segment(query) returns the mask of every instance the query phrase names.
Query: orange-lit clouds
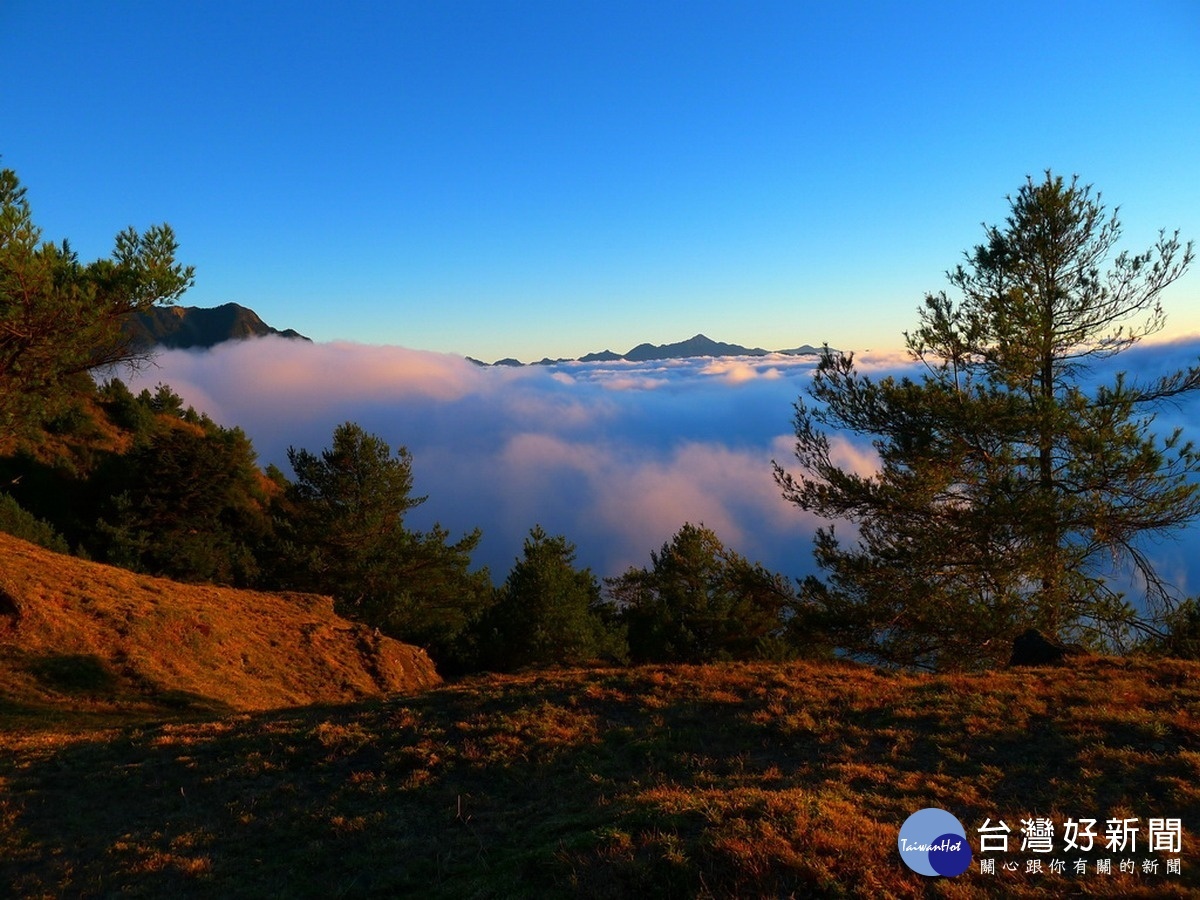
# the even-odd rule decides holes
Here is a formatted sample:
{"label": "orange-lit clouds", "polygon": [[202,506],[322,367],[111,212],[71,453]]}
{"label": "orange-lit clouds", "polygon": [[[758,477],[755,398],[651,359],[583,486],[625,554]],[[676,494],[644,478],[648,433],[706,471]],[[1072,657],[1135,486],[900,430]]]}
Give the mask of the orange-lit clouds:
{"label": "orange-lit clouds", "polygon": [[172,351],[158,356],[158,368],[170,375],[171,383],[179,390],[185,385],[193,385],[211,396],[233,398],[242,393],[308,407],[335,405],[342,402],[415,395],[441,400],[454,400],[485,385],[481,370],[466,360],[451,355],[345,342],[307,343],[271,337],[249,342],[229,341],[204,352]]}
{"label": "orange-lit clouds", "polygon": [[775,379],[782,377],[780,370],[773,366],[764,369],[747,359],[736,358],[732,359],[715,359],[699,370],[701,374],[718,378],[732,384],[740,383],[760,378]]}
{"label": "orange-lit clouds", "polygon": [[664,455],[639,453],[631,446],[524,433],[511,438],[495,462],[513,490],[509,501],[519,511],[518,522],[537,519],[541,494],[565,484],[582,500],[577,529],[608,544],[610,565],[618,569],[644,562],[649,550],[658,548],[685,522],[704,522],[731,546],[752,553],[760,532],[769,529],[780,535],[790,535],[803,546],[809,520],[782,501],[772,476],[768,450],[734,450],[719,444],[684,442]]}
{"label": "orange-lit clouds", "polygon": [[805,567],[813,523],[781,499],[770,465],[789,429],[790,406],[812,365],[812,359],[673,360],[650,363],[566,364],[554,367],[482,368],[458,357],[399,348],[344,343],[312,344],[273,339],[226,343],[208,352],[166,351],[135,386],[163,381],[222,424],[242,426],[254,441],[262,462],[286,466],[287,447],[322,448],[338,423],[350,420],[413,452],[417,491],[431,498],[417,513],[459,532],[479,525],[485,533],[480,559],[503,574],[535,522],[580,544],[580,560],[606,575],[643,562],[685,522],[704,522],[737,550],[772,565]]}

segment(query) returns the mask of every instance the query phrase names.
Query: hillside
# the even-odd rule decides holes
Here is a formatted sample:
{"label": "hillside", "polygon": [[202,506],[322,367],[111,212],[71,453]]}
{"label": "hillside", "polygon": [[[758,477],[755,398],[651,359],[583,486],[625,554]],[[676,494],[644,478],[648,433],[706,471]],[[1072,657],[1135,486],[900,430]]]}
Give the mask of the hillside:
{"label": "hillside", "polygon": [[203,585],[185,585],[56,554],[0,533],[0,718],[34,716],[41,710],[195,709],[208,710],[255,710],[304,704],[338,702],[391,692],[426,688],[439,680],[425,653],[335,616],[330,598],[298,594],[276,595]]}
{"label": "hillside", "polygon": [[310,340],[292,329],[280,330],[268,325],[252,310],[235,303],[228,303],[211,308],[171,306],[155,308],[130,316],[124,328],[140,348],[160,347],[170,349],[209,348],[225,341],[270,335],[306,341]]}
{"label": "hillside", "polygon": [[[1192,663],[1088,659],[1074,670],[1036,669],[971,676],[917,676],[843,664],[755,664],[562,671],[474,679],[403,697],[184,722],[95,729],[33,727],[0,731],[0,892],[16,896],[94,895],[259,897],[263,896],[578,897],[1024,897],[1081,894],[1128,897],[1189,897],[1200,891],[1200,666]],[[993,854],[995,875],[972,868],[956,879],[927,878],[909,871],[897,858],[897,831],[910,814],[929,805],[949,810],[961,820],[977,852],[979,826],[1002,819],[1013,831],[1009,852]],[[1137,853],[1021,853],[1021,819],[1051,817],[1061,847],[1063,819],[1096,817],[1102,842],[1108,816],[1141,822]],[[1181,853],[1146,852],[1146,828],[1150,817],[1181,819]],[[1097,859],[1112,858],[1112,874],[1095,871]],[[1138,860],[1134,873],[1119,870],[1125,857]],[[1182,864],[1178,875],[1165,871],[1172,856]],[[1065,873],[1049,868],[1055,857],[1066,859]],[[1085,859],[1088,873],[1074,874],[1074,860]]]}

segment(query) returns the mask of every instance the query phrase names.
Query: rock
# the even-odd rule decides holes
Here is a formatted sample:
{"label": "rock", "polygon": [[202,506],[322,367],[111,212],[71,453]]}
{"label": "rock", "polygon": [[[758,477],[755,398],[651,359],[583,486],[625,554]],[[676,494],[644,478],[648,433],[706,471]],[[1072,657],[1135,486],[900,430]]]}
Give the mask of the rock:
{"label": "rock", "polygon": [[1062,665],[1070,650],[1063,646],[1049,640],[1038,629],[1030,628],[1020,635],[1014,641],[1012,655],[1008,663],[1009,667],[1018,666]]}

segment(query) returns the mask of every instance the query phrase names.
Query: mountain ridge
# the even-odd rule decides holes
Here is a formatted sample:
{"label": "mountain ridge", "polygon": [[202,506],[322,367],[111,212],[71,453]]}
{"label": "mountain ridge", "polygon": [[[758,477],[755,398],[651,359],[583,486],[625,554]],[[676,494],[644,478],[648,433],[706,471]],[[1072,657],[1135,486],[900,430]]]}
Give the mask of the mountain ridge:
{"label": "mountain ridge", "polygon": [[[207,349],[227,341],[272,335],[311,343],[311,339],[292,329],[277,329],[265,323],[254,310],[229,301],[216,307],[157,307],[133,315],[126,321],[125,330],[136,348],[143,349]],[[607,349],[588,353],[575,359],[546,357],[530,364],[509,356],[489,363],[470,356],[464,358],[480,367],[523,367],[527,365],[549,366],[575,362],[644,362],[661,360],[715,357],[764,357],[775,354],[795,356],[819,355],[823,350],[807,343],[791,349],[770,350],[713,340],[700,332],[688,339],[664,344],[639,343],[623,354]]]}
{"label": "mountain ridge", "polygon": [[186,307],[176,306],[156,307],[137,313],[125,321],[124,329],[136,347],[143,349],[158,347],[166,349],[207,349],[227,341],[272,335],[311,343],[309,338],[292,329],[280,330],[266,324],[253,310],[232,301],[215,307]]}
{"label": "mountain ridge", "polygon": [[[620,361],[639,362],[672,359],[739,356],[762,357],[777,354],[796,356],[819,355],[823,350],[808,343],[795,348],[771,351],[758,347],[752,348],[713,340],[700,332],[688,339],[666,344],[640,343],[621,355],[609,349],[589,353],[575,359],[562,358],[556,359],[546,358],[528,365],[554,365],[573,362],[615,362]],[[489,363],[467,356],[468,361],[480,366],[520,367],[526,365],[519,360],[509,357]]]}

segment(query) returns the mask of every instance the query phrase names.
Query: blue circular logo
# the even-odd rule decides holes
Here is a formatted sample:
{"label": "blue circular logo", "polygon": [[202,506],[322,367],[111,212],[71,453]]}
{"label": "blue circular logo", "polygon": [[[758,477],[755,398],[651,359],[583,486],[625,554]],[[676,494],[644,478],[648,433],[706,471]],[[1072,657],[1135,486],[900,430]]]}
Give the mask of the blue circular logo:
{"label": "blue circular logo", "polygon": [[938,808],[925,808],[911,815],[900,829],[898,843],[901,858],[910,869],[923,875],[953,877],[961,874],[967,870],[972,860],[972,852],[963,827],[954,815]]}

